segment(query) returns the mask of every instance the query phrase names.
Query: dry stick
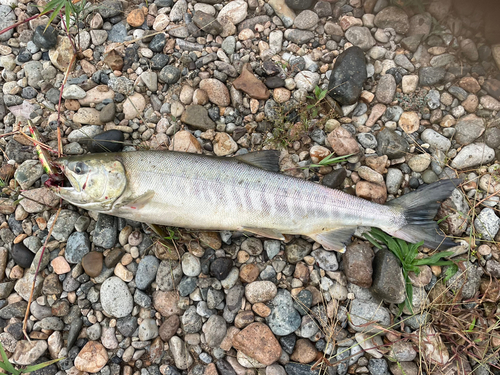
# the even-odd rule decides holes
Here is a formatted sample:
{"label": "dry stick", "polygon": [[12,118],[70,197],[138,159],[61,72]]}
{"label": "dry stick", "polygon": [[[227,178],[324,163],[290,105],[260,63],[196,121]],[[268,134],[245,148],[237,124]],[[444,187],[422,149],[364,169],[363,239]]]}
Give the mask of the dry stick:
{"label": "dry stick", "polygon": [[6,32],[23,24],[28,22],[41,16],[43,14],[37,14],[26,19],[18,22],[14,24],[9,26],[6,28],[2,30],[0,30],[0,35],[5,33]]}
{"label": "dry stick", "polygon": [[25,315],[23,322],[23,332],[27,340],[30,341],[28,334],[27,336],[26,328],[27,322],[30,312],[30,306],[32,302],[36,281],[37,277],[43,257],[46,247],[56,223],[59,215],[61,211],[61,206],[57,212],[53,223],[45,240],[37,266],[34,276],[30,295]]}

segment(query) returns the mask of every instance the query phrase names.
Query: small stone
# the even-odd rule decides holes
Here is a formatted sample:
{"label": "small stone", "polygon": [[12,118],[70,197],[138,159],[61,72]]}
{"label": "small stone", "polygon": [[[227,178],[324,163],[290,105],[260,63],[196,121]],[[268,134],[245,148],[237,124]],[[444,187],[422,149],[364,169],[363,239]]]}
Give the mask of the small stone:
{"label": "small stone", "polygon": [[[171,143],[170,150],[182,152],[198,153],[201,154],[202,152],[202,147],[198,141],[188,130],[183,130],[176,133],[173,138]],[[183,121],[187,123],[189,122]]]}
{"label": "small stone", "polygon": [[56,29],[49,25],[48,27],[41,25],[36,27],[33,37],[33,42],[37,47],[49,50],[55,47],[57,43],[57,38],[58,34]]}
{"label": "small stone", "polygon": [[[233,85],[236,89],[241,90],[248,94],[251,98],[258,99],[267,100],[270,95],[269,91],[262,81],[255,77],[251,70],[250,66],[247,63],[243,68],[240,76],[234,81],[233,80]],[[200,88],[204,89],[203,88],[200,84]]]}
{"label": "small stone", "polygon": [[399,261],[395,255],[390,250],[381,249],[376,254],[373,263],[373,282],[370,290],[374,295],[388,303],[392,303],[399,304],[405,300],[405,280],[404,280]]}
{"label": "small stone", "polygon": [[135,9],[131,11],[127,17],[127,23],[131,26],[136,28],[141,27],[144,22],[145,18],[144,13],[142,9]]}
{"label": "small stone", "polygon": [[304,10],[295,18],[294,22],[294,26],[299,29],[307,30],[316,27],[319,21],[319,19],[318,15],[314,12],[310,10]]}
{"label": "small stone", "polygon": [[277,361],[281,355],[281,347],[277,339],[268,327],[262,323],[252,323],[233,337],[233,345],[235,349],[241,351],[250,357],[265,365],[270,365]]}
{"label": "small stone", "polygon": [[125,119],[130,120],[139,117],[141,117],[143,112],[146,105],[146,102],[142,94],[136,92],[132,95],[128,97],[125,101],[123,105],[123,112],[125,116]]}
{"label": "small stone", "polygon": [[194,361],[191,355],[187,350],[187,346],[178,336],[174,336],[170,339],[169,344],[176,367],[181,370],[185,370],[191,366]]}
{"label": "small stone", "polygon": [[25,365],[31,365],[42,356],[43,353],[47,350],[48,346],[46,341],[42,340],[35,340],[30,342],[25,340],[19,340],[16,345],[15,350],[12,356],[12,360],[17,364],[22,366]]}
{"label": "small stone", "polygon": [[11,251],[11,255],[15,263],[25,269],[30,268],[34,258],[35,254],[31,251],[21,242],[12,245]]}
{"label": "small stone", "polygon": [[345,36],[349,42],[358,47],[363,51],[367,51],[374,46],[376,42],[372,35],[370,31],[367,27],[359,26],[352,26],[346,31]]}
{"label": "small stone", "polygon": [[103,255],[101,252],[93,251],[85,255],[81,260],[82,266],[86,274],[91,277],[95,277],[99,276],[102,270],[103,266]]}
{"label": "small stone", "polygon": [[495,158],[495,154],[494,150],[483,143],[475,143],[463,147],[457,155],[453,160],[451,164],[452,168],[459,169],[463,169],[473,167],[491,162]]}
{"label": "small stone", "polygon": [[390,104],[393,100],[396,89],[396,82],[394,78],[391,74],[384,74],[380,79],[377,86],[376,97],[379,102],[386,104]]}
{"label": "small stone", "polygon": [[246,1],[242,0],[236,0],[230,2],[222,8],[219,12],[218,17],[217,17],[219,21],[223,20],[231,22],[233,25],[237,25],[246,19],[247,13],[248,5]]}
{"label": "small stone", "polygon": [[78,354],[74,361],[75,367],[80,371],[84,372],[95,373],[99,371],[107,364],[108,360],[108,355],[106,350],[103,345],[98,342],[94,341],[89,341],[81,350]]}
{"label": "small stone", "polygon": [[418,114],[415,112],[403,112],[403,113],[400,118],[398,124],[407,134],[410,134],[416,132],[419,128],[420,124],[420,120]]}
{"label": "small stone", "polygon": [[103,308],[106,313],[114,317],[119,318],[126,316],[131,313],[133,306],[133,299],[127,286],[122,280],[117,277],[110,277],[102,284],[100,293],[101,297],[101,303]]}
{"label": "small stone", "polygon": [[348,281],[364,288],[369,288],[372,284],[372,273],[373,275],[372,261],[374,257],[373,251],[367,243],[361,242],[357,242],[347,246],[346,252],[343,256],[344,268],[344,272]]}
{"label": "small stone", "polygon": [[290,358],[293,361],[298,362],[304,364],[309,363],[315,360],[318,352],[312,343],[309,339],[300,339],[296,342],[294,350]]}
{"label": "small stone", "polygon": [[336,154],[340,156],[344,155],[355,154],[359,152],[359,146],[357,142],[347,130],[342,127],[338,127],[329,134],[327,138],[330,145],[333,149]]}
{"label": "small stone", "polygon": [[276,285],[270,281],[254,281],[254,282],[247,284],[245,288],[245,296],[250,303],[255,304],[253,303],[266,302],[272,300],[276,296],[277,290]]}
{"label": "small stone", "polygon": [[67,244],[65,252],[65,257],[68,262],[74,264],[81,262],[83,257],[90,251],[90,242],[87,233],[83,232],[73,232],[67,240]]}
{"label": "small stone", "polygon": [[238,145],[230,135],[226,133],[222,133],[218,132],[215,136],[214,144],[213,145],[214,153],[218,156],[226,156],[235,153],[238,149]]}
{"label": "small stone", "polygon": [[351,318],[349,324],[356,332],[371,333],[377,333],[382,331],[376,325],[388,326],[391,322],[390,313],[385,307],[381,306],[377,303],[356,299],[352,301],[350,314]]}
{"label": "small stone", "polygon": [[222,82],[217,79],[213,78],[208,78],[210,79],[205,79],[200,82],[200,89],[204,90],[208,95],[210,101],[216,105],[224,107],[230,105],[230,97],[229,92],[226,86]]}
{"label": "small stone", "polygon": [[61,256],[60,256],[58,257],[57,257],[51,261],[51,265],[53,268],[54,272],[58,275],[64,274],[70,271],[72,269],[71,268],[65,258]]}

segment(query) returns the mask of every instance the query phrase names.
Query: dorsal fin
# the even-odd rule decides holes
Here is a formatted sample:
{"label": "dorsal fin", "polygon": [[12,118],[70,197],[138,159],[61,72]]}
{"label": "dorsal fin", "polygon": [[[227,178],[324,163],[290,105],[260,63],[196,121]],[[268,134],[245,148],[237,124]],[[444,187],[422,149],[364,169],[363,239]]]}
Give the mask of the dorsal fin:
{"label": "dorsal fin", "polygon": [[236,156],[234,157],[240,161],[258,168],[273,172],[280,172],[280,168],[279,163],[280,152],[276,150],[261,150],[263,151],[258,151]]}

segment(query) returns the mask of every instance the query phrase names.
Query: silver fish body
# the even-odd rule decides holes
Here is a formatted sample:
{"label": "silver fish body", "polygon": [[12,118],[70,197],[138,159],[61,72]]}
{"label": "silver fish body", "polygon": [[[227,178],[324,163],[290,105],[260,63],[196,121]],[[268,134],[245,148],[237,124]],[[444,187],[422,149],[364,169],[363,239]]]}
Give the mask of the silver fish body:
{"label": "silver fish body", "polygon": [[[91,209],[111,215],[154,224],[209,230],[244,230],[275,238],[283,238],[282,234],[300,234],[310,236],[328,249],[340,251],[348,243],[356,226],[369,226],[381,228],[402,238],[411,239],[400,230],[412,222],[406,217],[404,206],[376,204],[315,183],[262,169],[249,164],[237,158],[218,158],[195,154],[157,151],[139,151],[113,154],[98,154],[66,159],[61,163],[76,162],[84,163],[91,158],[101,161],[97,164],[119,162],[123,167],[126,183],[117,197],[109,196],[101,206],[95,204]],[[74,204],[78,204],[59,189],[58,194]],[[80,188],[82,194],[89,188],[85,182]],[[66,175],[71,172],[67,167]]]}

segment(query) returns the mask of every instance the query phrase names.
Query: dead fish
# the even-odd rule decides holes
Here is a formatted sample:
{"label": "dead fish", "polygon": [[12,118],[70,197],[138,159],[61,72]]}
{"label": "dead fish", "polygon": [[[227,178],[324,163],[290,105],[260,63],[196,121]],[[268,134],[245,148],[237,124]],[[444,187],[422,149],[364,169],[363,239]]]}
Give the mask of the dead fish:
{"label": "dead fish", "polygon": [[279,151],[259,151],[229,158],[222,158],[196,154],[160,151],[138,151],[133,152],[90,154],[58,159],[55,163],[68,178],[72,187],[51,187],[55,193],[72,204],[90,210],[147,223],[204,230],[244,231],[270,238],[284,240],[284,234],[297,234],[309,236],[328,250],[344,251],[357,226],[377,227],[394,236],[413,243],[423,240],[428,247],[442,249],[455,246],[454,242],[444,236],[433,219],[442,201],[449,197],[459,180],[442,180],[382,205],[375,203],[311,182],[279,173]]}

